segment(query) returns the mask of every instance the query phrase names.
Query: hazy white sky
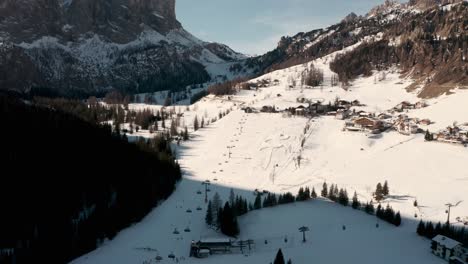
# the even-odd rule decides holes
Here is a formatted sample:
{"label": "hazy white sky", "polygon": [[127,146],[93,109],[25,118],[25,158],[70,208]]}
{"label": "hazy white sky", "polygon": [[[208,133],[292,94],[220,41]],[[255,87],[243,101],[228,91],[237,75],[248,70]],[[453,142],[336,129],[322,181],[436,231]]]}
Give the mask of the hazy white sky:
{"label": "hazy white sky", "polygon": [[348,14],[354,11],[357,15],[366,13],[373,7],[385,0],[252,0],[176,0],[177,6],[176,10],[178,19],[189,32],[206,41],[219,42],[228,45],[237,51],[252,55],[261,54],[274,48],[282,35],[294,35],[299,32],[325,27],[338,22]]}

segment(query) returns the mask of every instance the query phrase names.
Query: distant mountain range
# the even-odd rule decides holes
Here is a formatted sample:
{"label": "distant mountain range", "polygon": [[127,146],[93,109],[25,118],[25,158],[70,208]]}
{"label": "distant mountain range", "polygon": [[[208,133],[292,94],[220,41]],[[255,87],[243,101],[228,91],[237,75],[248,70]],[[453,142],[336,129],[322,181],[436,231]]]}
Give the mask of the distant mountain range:
{"label": "distant mountain range", "polygon": [[399,67],[403,73],[415,79],[415,84],[408,88],[423,87],[420,97],[434,97],[455,88],[468,86],[468,2],[464,0],[412,0],[404,4],[388,0],[362,17],[352,13],[340,22],[327,28],[299,33],[295,36],[282,38],[275,49],[263,55],[249,58],[221,44],[201,41],[183,29],[175,14],[175,0],[5,0],[0,6],[0,88],[27,91],[40,88],[46,88],[65,95],[82,96],[105,92],[114,88],[134,93],[162,90],[180,90],[189,85],[215,80],[221,81],[239,76],[255,75],[303,63],[355,44],[370,36],[379,40],[368,43],[339,58],[332,64],[333,70],[339,74],[341,80],[348,81],[360,75],[368,75],[372,70],[395,66]]}

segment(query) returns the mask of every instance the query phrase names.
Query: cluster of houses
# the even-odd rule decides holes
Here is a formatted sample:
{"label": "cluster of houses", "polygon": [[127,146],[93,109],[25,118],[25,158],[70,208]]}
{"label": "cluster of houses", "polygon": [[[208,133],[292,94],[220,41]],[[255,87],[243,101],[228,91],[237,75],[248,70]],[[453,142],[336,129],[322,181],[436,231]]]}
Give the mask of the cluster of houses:
{"label": "cluster of houses", "polygon": [[468,264],[468,249],[464,247],[462,243],[442,235],[437,235],[432,239],[432,243],[431,248],[433,254],[446,260],[451,264]]}
{"label": "cluster of houses", "polygon": [[343,115],[338,113],[336,118],[341,119],[345,119],[349,116],[349,120],[345,124],[344,131],[362,131],[376,133],[380,133],[389,129],[392,129],[404,135],[409,135],[425,132],[420,126],[426,126],[431,124],[431,120],[427,119],[411,118],[401,112],[410,109],[414,109],[426,107],[426,103],[422,101],[414,104],[404,101],[388,111],[380,114],[369,113],[362,111],[354,111],[350,114]]}
{"label": "cluster of houses", "polygon": [[458,126],[454,124],[453,126],[450,126],[443,130],[435,134],[434,138],[433,139],[440,142],[447,143],[457,144],[461,144],[465,146],[468,144],[468,125]]}

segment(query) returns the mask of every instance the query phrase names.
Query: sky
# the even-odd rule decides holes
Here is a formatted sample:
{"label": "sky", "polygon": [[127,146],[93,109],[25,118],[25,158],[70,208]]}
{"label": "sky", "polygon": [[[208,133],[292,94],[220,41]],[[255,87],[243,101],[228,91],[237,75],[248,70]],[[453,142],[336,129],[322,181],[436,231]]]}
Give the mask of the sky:
{"label": "sky", "polygon": [[381,4],[385,0],[251,0],[176,0],[176,10],[178,19],[187,30],[204,41],[217,42],[225,44],[237,51],[250,55],[262,54],[275,48],[281,36],[291,35],[329,26],[338,22],[348,14],[354,12],[359,15],[364,15],[374,6]]}

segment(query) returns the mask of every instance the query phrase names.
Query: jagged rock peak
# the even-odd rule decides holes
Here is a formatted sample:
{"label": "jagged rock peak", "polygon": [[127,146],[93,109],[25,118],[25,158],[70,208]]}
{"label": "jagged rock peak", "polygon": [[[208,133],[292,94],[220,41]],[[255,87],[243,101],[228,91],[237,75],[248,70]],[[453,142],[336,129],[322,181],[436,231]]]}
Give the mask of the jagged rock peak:
{"label": "jagged rock peak", "polygon": [[343,22],[350,23],[355,21],[360,17],[357,15],[353,12],[352,12],[346,16],[342,21]]}
{"label": "jagged rock peak", "polygon": [[394,0],[385,0],[385,2],[384,3],[373,8],[367,15],[368,17],[370,16],[374,16],[380,14],[384,14],[390,12],[394,9],[401,7],[401,5],[398,1]]}
{"label": "jagged rock peak", "polygon": [[132,40],[148,27],[164,35],[172,30],[181,28],[181,24],[177,21],[175,11],[175,0],[3,0],[0,4],[0,31],[8,34],[10,39],[15,42],[29,42],[41,36],[47,35],[70,41],[80,38],[83,34],[95,33],[115,42],[125,43]]}

